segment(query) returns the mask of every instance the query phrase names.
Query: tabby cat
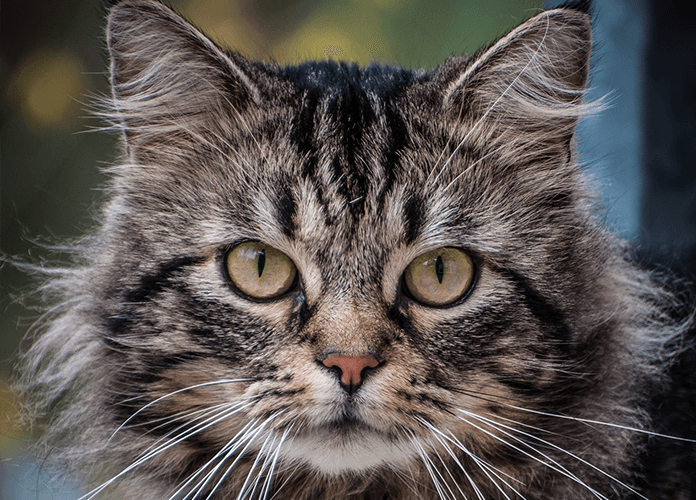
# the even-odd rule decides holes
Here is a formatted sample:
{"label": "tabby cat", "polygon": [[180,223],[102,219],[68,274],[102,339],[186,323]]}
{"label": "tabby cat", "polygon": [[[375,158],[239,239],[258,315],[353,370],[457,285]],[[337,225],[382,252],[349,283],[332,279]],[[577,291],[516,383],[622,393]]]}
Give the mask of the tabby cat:
{"label": "tabby cat", "polygon": [[[111,169],[110,200],[102,212],[100,230],[78,244],[79,265],[53,273],[45,289],[58,298],[25,358],[21,384],[31,412],[44,421],[51,460],[71,465],[94,487],[85,497],[151,500],[230,499],[589,499],[648,498],[655,494],[641,465],[650,442],[667,440],[650,423],[651,398],[667,385],[665,374],[689,324],[673,315],[676,300],[649,274],[636,267],[625,244],[604,228],[573,149],[576,123],[597,105],[584,102],[592,43],[589,16],[583,3],[539,13],[472,57],[452,57],[431,71],[321,61],[281,67],[222,50],[175,12],[155,0],[123,0],[110,9],[107,31],[113,98],[106,114],[123,136],[122,162]],[[693,495],[684,484],[681,498]]]}

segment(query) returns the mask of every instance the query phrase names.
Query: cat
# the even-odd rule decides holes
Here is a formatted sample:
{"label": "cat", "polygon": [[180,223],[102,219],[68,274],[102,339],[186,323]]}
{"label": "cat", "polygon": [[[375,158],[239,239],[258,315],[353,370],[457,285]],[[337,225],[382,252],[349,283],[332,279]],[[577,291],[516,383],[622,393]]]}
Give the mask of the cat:
{"label": "cat", "polygon": [[[671,386],[667,374],[685,348],[693,316],[657,277],[636,266],[629,246],[603,226],[595,198],[575,157],[574,136],[578,118],[599,108],[585,99],[592,42],[589,8],[582,2],[537,14],[471,57],[452,57],[431,71],[319,61],[283,67],[224,51],[169,7],[155,0],[121,0],[110,8],[107,30],[113,98],[104,114],[122,136],[122,162],[110,169],[110,199],[101,213],[99,230],[77,244],[77,266],[53,271],[44,289],[57,303],[36,329],[34,343],[24,355],[20,384],[29,412],[42,424],[51,459],[80,472],[93,487],[84,498],[161,499],[575,499],[666,498],[666,490],[649,483],[646,456],[656,443],[673,442],[694,456],[689,440],[662,435],[650,416],[655,400]],[[694,498],[687,468],[673,468],[671,498]]]}

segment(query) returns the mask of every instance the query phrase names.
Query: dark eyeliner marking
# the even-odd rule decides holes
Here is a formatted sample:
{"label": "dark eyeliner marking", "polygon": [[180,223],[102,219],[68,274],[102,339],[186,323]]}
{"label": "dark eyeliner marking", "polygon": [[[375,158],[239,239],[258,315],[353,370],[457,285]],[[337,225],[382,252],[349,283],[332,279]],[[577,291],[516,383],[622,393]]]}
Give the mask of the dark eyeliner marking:
{"label": "dark eyeliner marking", "polygon": [[441,256],[438,255],[436,262],[436,273],[439,283],[442,284],[444,273],[444,269],[443,262]]}
{"label": "dark eyeliner marking", "polygon": [[263,249],[259,251],[257,265],[258,275],[259,279],[262,275],[265,265],[265,249],[264,251]]}

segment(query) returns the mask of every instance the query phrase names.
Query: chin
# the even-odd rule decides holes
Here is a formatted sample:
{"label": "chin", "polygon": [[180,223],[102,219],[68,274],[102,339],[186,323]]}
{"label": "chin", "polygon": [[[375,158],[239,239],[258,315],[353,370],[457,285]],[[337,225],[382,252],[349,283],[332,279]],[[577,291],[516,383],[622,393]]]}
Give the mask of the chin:
{"label": "chin", "polygon": [[312,429],[300,435],[293,437],[283,449],[284,458],[289,461],[304,464],[320,474],[333,477],[344,475],[361,474],[384,468],[394,469],[407,467],[418,455],[414,445],[407,441],[386,435],[367,426],[352,421],[328,425]]}

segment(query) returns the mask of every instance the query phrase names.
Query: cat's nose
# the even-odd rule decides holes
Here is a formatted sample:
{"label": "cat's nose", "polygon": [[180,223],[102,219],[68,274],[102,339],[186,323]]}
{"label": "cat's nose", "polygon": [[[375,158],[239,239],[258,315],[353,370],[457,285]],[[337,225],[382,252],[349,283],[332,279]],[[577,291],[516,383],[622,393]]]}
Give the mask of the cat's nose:
{"label": "cat's nose", "polygon": [[369,355],[360,356],[332,355],[321,362],[328,368],[337,368],[340,372],[340,380],[342,388],[352,395],[361,385],[364,371],[369,368],[376,368],[379,364],[378,360],[374,357]]}

